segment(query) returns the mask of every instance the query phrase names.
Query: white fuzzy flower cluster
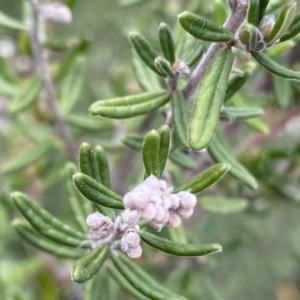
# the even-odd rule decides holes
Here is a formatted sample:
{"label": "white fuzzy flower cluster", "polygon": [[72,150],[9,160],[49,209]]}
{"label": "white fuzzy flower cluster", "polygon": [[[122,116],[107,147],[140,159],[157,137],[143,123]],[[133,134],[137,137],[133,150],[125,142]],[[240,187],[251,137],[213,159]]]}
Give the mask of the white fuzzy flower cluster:
{"label": "white fuzzy flower cluster", "polygon": [[39,15],[41,19],[45,21],[49,21],[57,23],[69,24],[72,20],[72,14],[70,10],[67,6],[62,4],[58,2],[55,2],[51,3],[41,4],[39,7]]}
{"label": "white fuzzy flower cluster", "polygon": [[114,221],[98,212],[96,212],[87,216],[86,223],[90,229],[89,236],[92,242],[92,246],[96,247],[101,244],[108,244],[114,247],[117,241],[121,239],[121,249],[126,252],[129,257],[134,258],[139,258],[142,254],[142,249],[140,245],[139,227],[135,223],[131,226],[128,224],[123,222],[121,217],[117,217]]}
{"label": "white fuzzy flower cluster", "polygon": [[160,229],[165,225],[171,227],[178,227],[181,223],[181,218],[188,218],[193,214],[193,210],[196,204],[196,197],[189,192],[183,191],[176,194],[172,194],[172,188],[167,188],[166,182],[155,177],[156,176],[150,175],[147,179],[125,195],[123,201],[126,209],[122,216],[124,221],[129,224],[136,224],[141,218],[147,221],[154,227]]}

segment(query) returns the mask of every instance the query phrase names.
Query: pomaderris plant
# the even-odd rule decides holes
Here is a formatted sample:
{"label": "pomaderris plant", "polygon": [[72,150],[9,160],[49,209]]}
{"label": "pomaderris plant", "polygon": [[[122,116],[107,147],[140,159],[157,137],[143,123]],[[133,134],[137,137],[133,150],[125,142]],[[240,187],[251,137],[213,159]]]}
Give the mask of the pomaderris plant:
{"label": "pomaderris plant", "polygon": [[[178,257],[196,257],[221,252],[222,246],[209,240],[200,244],[191,242],[184,230],[187,218],[197,223],[197,204],[208,211],[237,212],[247,208],[250,202],[244,198],[253,199],[259,184],[254,175],[234,157],[220,127],[223,121],[240,121],[252,129],[266,134],[269,128],[259,119],[264,113],[264,109],[245,102],[239,91],[260,65],[274,76],[295,81],[300,81],[300,73],[280,64],[273,57],[292,46],[291,40],[299,33],[300,24],[295,2],[282,3],[274,8],[268,0],[240,0],[214,1],[214,12],[224,20],[224,24],[218,23],[191,12],[183,12],[178,15],[179,30],[171,30],[167,24],[161,23],[158,30],[158,43],[153,45],[137,31],[129,34],[136,76],[143,92],[138,94],[98,100],[89,107],[90,118],[80,116],[73,112],[80,94],[86,56],[89,41],[83,40],[77,44],[62,66],[54,75],[50,67],[51,59],[49,49],[71,48],[69,44],[57,45],[47,39],[48,30],[54,23],[71,24],[73,1],[45,3],[34,0],[26,1],[27,17],[22,22],[5,16],[2,26],[22,31],[27,38],[31,48],[36,70],[16,94],[8,89],[7,95],[13,99],[8,110],[15,115],[30,108],[41,94],[51,112],[50,116],[37,107],[38,121],[56,125],[50,135],[48,128],[42,138],[35,136],[36,148],[29,157],[29,165],[54,150],[63,154],[58,164],[64,166],[64,178],[67,196],[74,223],[74,228],[52,215],[24,193],[14,191],[11,196],[16,207],[25,219],[17,219],[13,221],[14,228],[24,239],[41,250],[63,258],[76,259],[69,279],[77,283],[93,282],[101,268],[123,288],[137,299],[174,300],[189,299],[170,290],[154,279],[141,267],[146,251],[160,251]],[[81,144],[78,157],[76,134],[69,129],[73,126],[85,130],[98,131],[111,130],[107,140],[137,151],[134,155],[144,161],[134,170],[121,168],[117,161],[111,173],[105,145],[95,146],[89,141]],[[232,177],[230,184],[219,191],[217,197],[199,194],[220,180],[226,174]],[[203,157],[207,160],[208,156],[216,163],[201,173],[187,176],[183,170],[195,170]],[[28,165],[26,159],[19,163],[1,166],[3,174],[18,170]],[[88,283],[85,286],[84,299],[106,299],[105,295],[97,295]],[[111,119],[131,119],[129,125],[123,121],[119,124]],[[6,77],[11,79],[11,73],[5,72]],[[120,177],[116,186],[114,177]],[[147,250],[148,244],[156,250]],[[266,181],[265,186],[270,187],[271,183]],[[245,193],[241,186],[249,188]],[[127,177],[132,176],[128,185]],[[13,84],[18,85],[18,77]]]}

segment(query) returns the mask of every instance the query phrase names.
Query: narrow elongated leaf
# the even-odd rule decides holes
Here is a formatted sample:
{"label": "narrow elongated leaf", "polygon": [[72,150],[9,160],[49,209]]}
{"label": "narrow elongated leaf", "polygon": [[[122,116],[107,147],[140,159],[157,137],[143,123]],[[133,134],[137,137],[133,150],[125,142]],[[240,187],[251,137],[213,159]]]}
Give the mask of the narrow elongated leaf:
{"label": "narrow elongated leaf", "polygon": [[198,151],[208,146],[214,135],[219,119],[220,110],[224,99],[227,86],[228,77],[233,63],[234,56],[232,52],[224,48],[217,51],[214,58],[208,67],[205,75],[201,82],[197,93],[194,100],[193,109],[189,127],[189,144],[192,149]]}
{"label": "narrow elongated leaf", "polygon": [[77,231],[53,216],[34,202],[26,195],[17,191],[12,194],[12,199],[19,210],[22,214],[28,221],[39,233],[48,238],[62,244],[69,246],[77,247],[87,238],[84,234]]}
{"label": "narrow elongated leaf", "polygon": [[163,74],[157,70],[155,66],[154,61],[157,56],[153,49],[151,47],[147,40],[142,36],[139,34],[135,32],[131,33],[130,34],[130,40],[135,50],[140,57],[148,67],[156,73],[161,76],[165,76]]}
{"label": "narrow elongated leaf", "polygon": [[143,160],[146,172],[146,176],[148,177],[152,174],[157,177],[158,177],[161,172],[160,168],[159,153],[160,135],[156,130],[152,130],[146,135],[144,140],[142,154],[143,152]]}
{"label": "narrow elongated leaf", "polygon": [[161,176],[163,172],[164,168],[168,158],[169,153],[170,145],[171,134],[170,129],[167,125],[162,125],[158,130],[159,136],[160,134],[159,147],[159,165],[160,171],[159,176]]}
{"label": "narrow elongated leaf", "polygon": [[94,150],[95,159],[98,167],[98,172],[101,179],[101,183],[107,187],[110,188],[110,174],[108,162],[104,149],[100,146],[96,146]]}
{"label": "narrow elongated leaf", "polygon": [[172,119],[177,138],[180,142],[185,148],[189,148],[188,137],[188,127],[190,116],[188,109],[187,103],[184,97],[180,91],[176,91],[172,93],[172,99],[171,103],[172,107]]}
{"label": "narrow elongated leaf", "polygon": [[63,246],[53,241],[49,240],[35,230],[26,222],[19,219],[15,219],[12,224],[17,231],[24,239],[37,248],[41,250],[59,257],[76,259],[83,255],[83,251],[79,249]]}
{"label": "narrow elongated leaf", "polygon": [[70,67],[67,75],[63,83],[62,88],[60,94],[60,102],[62,111],[66,114],[70,113],[70,112],[76,103],[79,98],[84,78],[84,74],[86,65],[86,59],[85,55],[78,55],[74,60],[73,64]]}
{"label": "narrow elongated leaf", "polygon": [[195,194],[200,192],[215,183],[223,177],[230,169],[230,165],[226,163],[220,163],[213,166],[201,174],[190,180],[186,182],[182,185],[178,187],[174,190],[174,194],[185,190]]}
{"label": "narrow elongated leaf", "polygon": [[194,48],[191,54],[188,58],[186,62],[189,67],[192,68],[198,63],[205,52],[205,50],[204,46],[200,46],[195,49]]}
{"label": "narrow elongated leaf", "polygon": [[66,118],[67,123],[72,126],[76,127],[83,130],[94,131],[98,132],[103,131],[111,130],[115,128],[115,124],[112,120],[108,119],[103,119],[99,120],[97,119],[93,119],[88,116],[82,115],[77,115],[72,113],[71,115],[67,115]]}
{"label": "narrow elongated leaf", "polygon": [[209,212],[216,213],[226,214],[231,213],[237,213],[242,211],[246,209],[248,205],[247,200],[242,198],[238,198],[236,199],[232,198],[216,197],[209,196],[205,196],[200,198],[199,200],[200,204],[203,209]]}
{"label": "narrow elongated leaf", "polygon": [[2,164],[0,168],[0,172],[3,174],[14,172],[21,170],[29,166],[30,166],[40,159],[42,159],[48,151],[50,151],[53,146],[51,141],[47,142],[43,141],[43,142],[36,145],[24,151],[21,155],[14,159],[6,162]]}
{"label": "narrow elongated leaf", "polygon": [[140,232],[140,236],[143,241],[149,245],[159,250],[172,255],[179,256],[202,256],[213,253],[222,251],[222,247],[218,244],[184,244],[175,242],[146,232]]}
{"label": "narrow elongated leaf", "polygon": [[67,198],[70,205],[72,211],[72,215],[74,218],[79,228],[82,232],[87,232],[86,217],[94,211],[90,202],[85,200],[79,192],[75,190],[75,188],[73,184],[72,176],[77,172],[75,165],[73,163],[69,163],[65,166],[64,171],[64,173],[66,190]]}
{"label": "narrow elongated leaf", "polygon": [[141,293],[151,299],[160,300],[172,299],[173,300],[186,300],[186,298],[175,294],[170,291],[163,286],[158,283],[139,267],[124,255],[120,253],[117,255],[112,255],[111,258],[113,263],[118,270],[123,276],[133,287]]}
{"label": "narrow elongated leaf", "polygon": [[120,209],[124,208],[122,201],[122,197],[106,187],[92,178],[82,173],[76,173],[73,177],[74,184],[83,196],[84,196],[89,200],[97,204],[104,205],[102,206],[113,208]]}
{"label": "narrow elongated leaf", "polygon": [[111,276],[122,288],[130,294],[137,299],[142,300],[150,300],[148,299],[150,298],[146,297],[133,287],[124,277],[113,264],[110,264],[107,268],[108,271]]}
{"label": "narrow elongated leaf", "polygon": [[92,116],[100,116],[117,119],[128,118],[145,114],[147,114],[157,109],[165,104],[170,100],[170,96],[167,92],[163,91],[164,92],[153,93],[149,93],[131,96],[106,100],[101,100],[94,103],[90,106],[89,111]]}
{"label": "narrow elongated leaf", "polygon": [[18,20],[11,17],[2,12],[0,12],[0,27],[4,27],[5,28],[26,31],[27,29],[27,28],[23,23]]}
{"label": "narrow elongated leaf", "polygon": [[296,3],[289,3],[282,9],[280,14],[277,20],[276,21],[274,26],[270,34],[265,37],[265,42],[269,44],[271,44],[275,42],[279,39],[280,39],[283,34],[287,31],[293,20],[296,8]]}
{"label": "narrow elongated leaf", "polygon": [[297,35],[300,31],[300,13],[297,13],[294,17],[291,24],[290,25],[288,29],[280,39],[280,43],[288,40],[292,38]]}
{"label": "narrow elongated leaf", "polygon": [[248,18],[248,22],[256,26],[259,26],[261,20],[265,14],[265,12],[269,2],[269,0],[251,0],[249,1]]}
{"label": "narrow elongated leaf", "polygon": [[159,39],[162,50],[166,59],[172,64],[175,60],[175,50],[174,43],[171,32],[167,24],[163,23],[161,23],[159,27]]}
{"label": "narrow elongated leaf", "polygon": [[239,91],[246,82],[250,77],[251,76],[251,72],[247,70],[246,70],[243,75],[244,76],[237,76],[231,79],[228,84],[224,101],[226,101],[230,99],[237,91]]}
{"label": "narrow elongated leaf", "polygon": [[20,88],[19,88],[18,92],[13,99],[12,103],[10,104],[9,109],[11,113],[17,113],[25,110],[32,106],[39,95],[41,91],[42,85],[42,81],[40,77],[39,76],[35,76],[28,81]]}
{"label": "narrow elongated leaf", "polygon": [[0,76],[6,81],[11,84],[19,84],[20,80],[19,76],[17,74],[10,64],[4,57],[0,56]]}
{"label": "narrow elongated leaf", "polygon": [[128,147],[134,150],[139,151],[142,149],[143,141],[143,136],[136,134],[126,134],[122,139],[122,143],[126,145]]}
{"label": "narrow elongated leaf", "polygon": [[83,39],[70,53],[66,58],[61,64],[54,77],[55,81],[61,80],[63,78],[68,74],[77,58],[83,55],[88,51],[90,44],[91,43],[89,39]]}
{"label": "narrow elongated leaf", "polygon": [[137,53],[134,49],[131,49],[132,62],[133,64],[134,69],[135,77],[137,80],[141,89],[147,92],[153,92],[160,91],[161,89],[160,80],[159,82],[159,77],[150,70],[143,62],[140,58]]}
{"label": "narrow elongated leaf", "polygon": [[261,52],[251,52],[252,57],[261,65],[267,70],[272,73],[280,77],[282,77],[291,80],[300,80],[300,72],[295,71],[285,67],[279,64],[265,54]]}
{"label": "narrow elongated leaf", "polygon": [[264,110],[259,108],[253,107],[222,107],[220,117],[223,118],[227,118],[232,121],[237,120],[244,120],[252,118],[260,117],[264,114]]}
{"label": "narrow elongated leaf", "polygon": [[282,78],[272,75],[273,88],[275,99],[280,109],[286,109],[289,105],[291,103],[292,97],[292,90],[290,82]]}
{"label": "narrow elongated leaf", "polygon": [[102,183],[98,168],[98,164],[97,164],[95,156],[93,147],[90,144],[86,143],[82,143],[81,147],[80,148],[79,160],[80,168],[81,172],[96,180],[97,182]]}
{"label": "narrow elongated leaf", "polygon": [[256,189],[258,185],[255,179],[250,173],[248,170],[243,167],[227,149],[229,148],[227,144],[223,145],[224,141],[221,142],[218,136],[216,134],[212,142],[208,147],[208,151],[210,155],[215,162],[225,162],[229,164],[230,166],[228,173],[229,174],[238,179],[247,186],[252,189]]}
{"label": "narrow elongated leaf", "polygon": [[205,41],[212,42],[224,42],[229,41],[233,38],[233,34],[229,30],[224,28],[213,22],[198,15],[188,12],[184,12],[177,16],[180,23],[183,28],[192,35],[197,38]]}
{"label": "narrow elongated leaf", "polygon": [[74,265],[73,268],[71,276],[72,280],[78,283],[82,283],[90,279],[91,278],[98,272],[108,256],[109,248],[107,245],[100,245],[92,250],[86,255],[77,260]]}
{"label": "narrow elongated leaf", "polygon": [[190,170],[194,170],[196,169],[196,165],[195,161],[183,153],[179,150],[174,150],[176,151],[170,152],[169,157],[170,160],[177,165],[185,169]]}

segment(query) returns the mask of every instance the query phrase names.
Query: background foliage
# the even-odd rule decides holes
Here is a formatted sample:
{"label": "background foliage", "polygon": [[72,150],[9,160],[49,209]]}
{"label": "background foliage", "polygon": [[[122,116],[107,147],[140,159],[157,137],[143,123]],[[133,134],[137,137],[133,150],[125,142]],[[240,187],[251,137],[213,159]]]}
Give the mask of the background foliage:
{"label": "background foliage", "polygon": [[[233,101],[265,108],[265,114],[259,122],[236,122],[222,123],[222,129],[233,152],[258,180],[260,188],[253,192],[227,176],[200,196],[215,196],[247,199],[247,208],[235,213],[217,212],[204,202],[186,224],[188,237],[195,243],[219,242],[223,247],[223,253],[202,259],[183,259],[179,260],[148,248],[141,260],[147,270],[173,290],[183,293],[190,299],[264,299],[295,300],[300,298],[300,235],[299,206],[300,202],[299,179],[300,139],[299,98],[300,94],[299,83],[283,81],[258,68]],[[71,262],[57,259],[37,251],[23,242],[11,226],[10,221],[17,213],[8,194],[14,190],[22,190],[38,201],[46,209],[61,219],[72,222],[62,177],[62,166],[67,159],[63,146],[54,133],[54,125],[42,96],[28,111],[17,114],[8,113],[4,107],[10,94],[14,95],[19,86],[7,86],[0,81],[1,105],[0,132],[1,195],[0,210],[0,299],[81,299],[82,287],[70,281]],[[157,29],[161,21],[166,23],[178,31],[177,15],[186,10],[195,12],[222,23],[222,14],[215,12],[220,1],[125,1],[91,1],[78,1],[73,12],[73,22],[68,26],[55,25],[50,30],[50,34],[54,39],[87,38],[92,41],[87,53],[87,62],[81,90],[72,112],[88,117],[88,107],[95,100],[141,92],[133,73],[128,35],[131,30],[137,30],[157,45]],[[113,127],[109,124],[99,124],[105,128],[100,131],[71,127],[78,147],[84,141],[95,145],[99,144],[107,150],[111,168],[113,190],[123,194],[143,178],[143,173],[141,156],[124,146],[119,139],[125,133],[135,133],[140,123],[141,131],[145,132],[160,121],[159,117],[153,115],[153,120],[138,118],[121,121]],[[31,50],[25,37],[22,33],[0,28],[1,40],[9,38],[16,44],[17,52],[9,61],[16,68],[31,62]],[[133,299],[112,281],[108,281],[104,273],[99,273],[95,287],[107,299]],[[182,172],[174,163],[174,179],[181,183],[183,175],[189,179],[213,164],[206,152],[188,155],[197,161],[196,169]],[[299,71],[298,40],[296,36],[293,44],[274,57]],[[1,10],[17,18],[21,16],[20,0],[9,1],[1,0],[0,4]],[[67,54],[53,51],[51,69],[55,73]],[[51,145],[38,154],[25,154],[29,148],[46,144],[44,140],[51,141]],[[30,71],[21,69],[21,81],[25,82]],[[62,89],[63,81],[57,83],[58,90]],[[274,5],[276,13],[276,1],[271,1]]]}

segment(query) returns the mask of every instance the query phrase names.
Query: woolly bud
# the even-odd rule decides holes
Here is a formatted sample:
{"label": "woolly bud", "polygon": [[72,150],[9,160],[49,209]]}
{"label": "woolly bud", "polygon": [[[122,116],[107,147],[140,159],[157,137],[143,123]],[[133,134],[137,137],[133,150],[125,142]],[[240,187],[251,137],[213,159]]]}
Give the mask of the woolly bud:
{"label": "woolly bud", "polygon": [[89,215],[86,220],[86,223],[91,229],[96,230],[103,226],[105,223],[106,225],[107,226],[112,226],[113,224],[113,223],[110,218],[107,217],[98,212],[96,212],[94,213]]}
{"label": "woolly bud", "polygon": [[149,203],[145,208],[143,212],[142,213],[142,218],[148,221],[153,219],[154,217],[155,219],[156,214],[157,214],[155,205],[153,203]]}
{"label": "woolly bud", "polygon": [[137,224],[140,218],[140,214],[138,210],[134,210],[126,209],[122,215],[123,221],[129,225],[133,225]]}
{"label": "woolly bud", "polygon": [[180,198],[180,208],[185,208],[187,209],[194,208],[197,202],[197,199],[195,195],[189,192],[185,191],[182,191],[177,194]]}
{"label": "woolly bud", "polygon": [[136,191],[134,190],[125,194],[123,201],[124,205],[126,208],[135,209],[143,209],[147,204],[149,200],[148,199],[147,194],[144,193],[146,192]]}
{"label": "woolly bud", "polygon": [[161,199],[162,199],[162,205],[164,209],[169,210],[172,206],[172,201],[170,196],[172,195],[163,195]]}
{"label": "woolly bud", "polygon": [[156,213],[155,217],[153,221],[155,221],[159,223],[163,223],[163,220],[166,219],[166,223],[169,217],[169,215],[168,211],[165,210],[162,205],[158,204],[157,203],[155,207],[156,209]]}
{"label": "woolly bud", "polygon": [[122,244],[123,245],[130,248],[134,247],[140,244],[140,237],[138,233],[132,229],[129,229],[126,233],[122,238],[121,240]]}
{"label": "woolly bud", "polygon": [[167,226],[172,227],[170,228],[174,228],[180,226],[181,222],[181,220],[180,216],[176,213],[171,213],[168,221]]}
{"label": "woolly bud", "polygon": [[148,188],[151,193],[154,193],[155,190],[161,191],[165,191],[167,189],[167,185],[165,181],[163,180],[159,180],[156,176],[152,175],[150,175],[150,176],[146,178],[147,179],[143,182],[143,186],[144,185]]}
{"label": "woolly bud", "polygon": [[171,194],[169,197],[169,198],[171,201],[171,209],[173,210],[177,210],[179,208],[180,204],[180,196],[177,194]]}
{"label": "woolly bud", "polygon": [[70,9],[66,6],[58,2],[53,2],[55,3],[49,3],[40,5],[39,8],[39,15],[42,20],[46,21],[50,21],[58,23],[69,24],[72,20],[72,15]]}
{"label": "woolly bud", "polygon": [[97,241],[102,240],[108,237],[110,233],[111,232],[107,229],[99,229],[97,230],[90,230],[89,235],[90,239],[94,241]]}
{"label": "woolly bud", "polygon": [[177,210],[177,212],[181,217],[186,218],[190,218],[188,217],[192,216],[193,212],[193,208],[179,208],[181,209]]}
{"label": "woolly bud", "polygon": [[133,259],[135,259],[141,257],[142,253],[142,249],[140,245],[138,245],[135,247],[129,248],[126,252],[129,257]]}

